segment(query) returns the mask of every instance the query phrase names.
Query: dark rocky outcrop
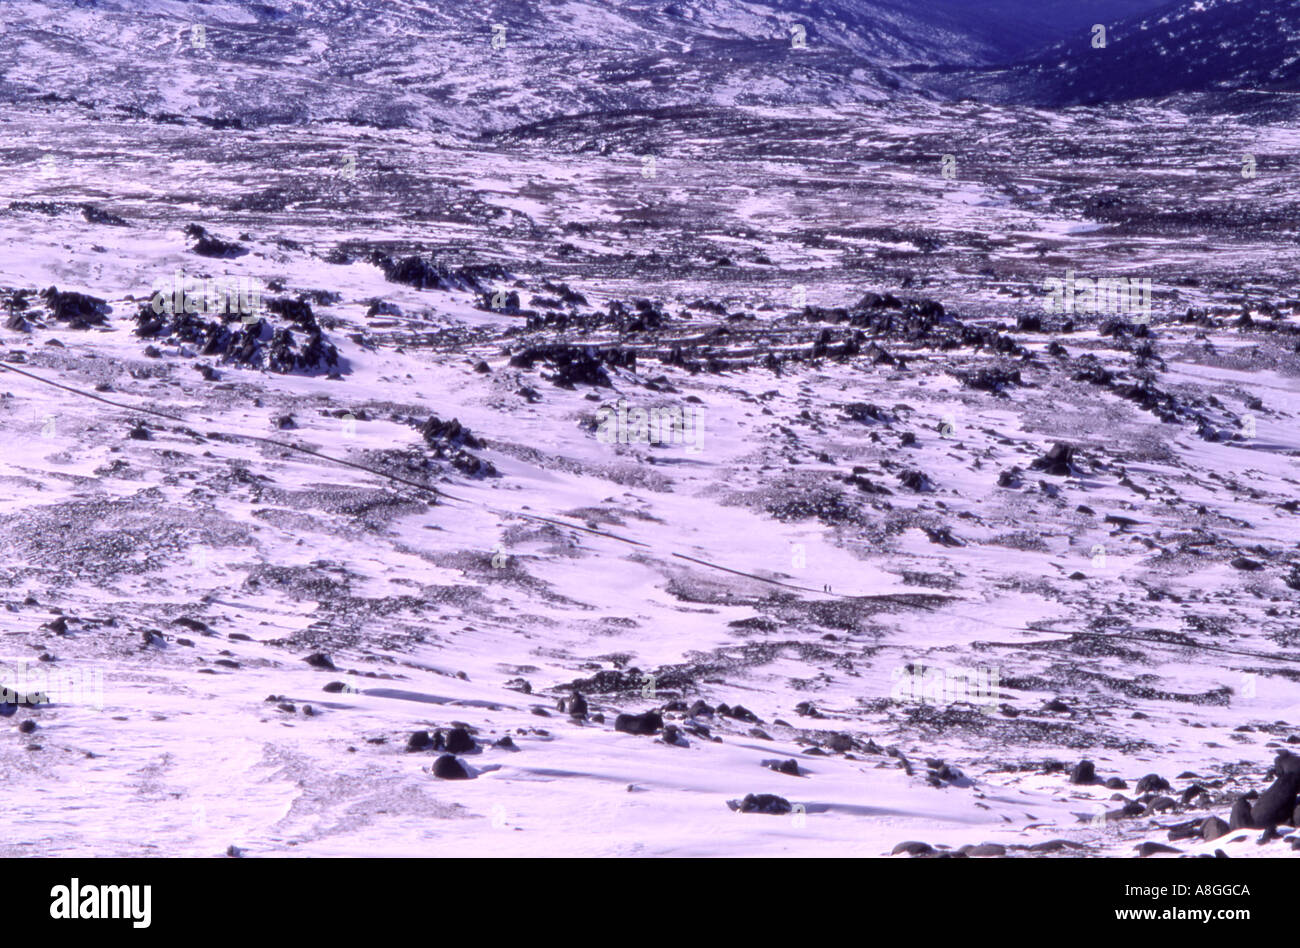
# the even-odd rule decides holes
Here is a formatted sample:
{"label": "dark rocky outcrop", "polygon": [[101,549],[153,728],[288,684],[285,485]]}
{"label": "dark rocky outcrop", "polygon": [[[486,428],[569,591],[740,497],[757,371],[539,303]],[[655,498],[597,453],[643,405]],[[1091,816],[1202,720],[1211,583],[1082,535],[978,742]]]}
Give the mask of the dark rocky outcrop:
{"label": "dark rocky outcrop", "polygon": [[469,452],[468,448],[481,449],[486,445],[455,418],[445,422],[434,414],[419,428],[424,440],[433,451],[436,458],[450,463],[454,468],[471,477],[495,477],[498,472],[492,463]]}
{"label": "dark rocky outcrop", "polygon": [[636,370],[636,350],[614,347],[602,349],[594,346],[545,345],[528,347],[510,358],[511,367],[531,369],[539,360],[552,368],[550,380],[557,387],[572,389],[580,384],[598,387],[612,387],[607,368],[613,366]]}
{"label": "dark rocky outcrop", "polygon": [[[193,346],[200,356],[219,358],[224,362],[257,368],[265,368],[282,374],[293,373],[335,372],[341,365],[337,349],[325,336],[306,300],[284,299],[266,300],[266,314],[218,312],[211,319],[198,312],[170,312],[171,302],[160,312],[155,312],[153,303],[142,305],[135,317],[137,337]],[[290,325],[275,325],[275,318],[285,319]]]}
{"label": "dark rocky outcrop", "polygon": [[[414,255],[396,258],[376,249],[368,254],[367,259],[382,270],[388,281],[411,286],[417,289],[466,290],[481,293],[490,283],[508,278],[506,271],[498,265],[485,265],[454,267],[445,266],[425,257]],[[346,249],[340,249],[340,253],[345,259],[351,257]]]}
{"label": "dark rocky outcrop", "polygon": [[104,324],[111,308],[105,300],[82,293],[70,291],[60,291],[55,287],[51,286],[40,293],[55,320],[65,322],[73,329],[84,329]]}

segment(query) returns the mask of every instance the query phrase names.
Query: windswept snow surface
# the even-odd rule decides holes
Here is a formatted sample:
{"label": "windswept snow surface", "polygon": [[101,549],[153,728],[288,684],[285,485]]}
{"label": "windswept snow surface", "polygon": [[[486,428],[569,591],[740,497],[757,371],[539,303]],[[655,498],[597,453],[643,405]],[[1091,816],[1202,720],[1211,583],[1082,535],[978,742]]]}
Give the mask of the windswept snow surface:
{"label": "windswept snow surface", "polygon": [[[393,122],[316,109],[351,99],[347,84],[307,102],[308,119],[218,127],[205,103],[230,73],[188,74],[138,90],[148,106],[124,111],[122,94],[0,102],[0,363],[79,391],[0,372],[0,683],[53,698],[0,719],[3,855],[448,855],[888,856],[903,840],[1021,855],[1127,855],[1149,840],[1192,854],[1291,855],[1290,844],[1244,829],[1208,842],[1178,834],[1266,783],[1275,753],[1300,741],[1300,385],[1295,130],[1224,113],[1195,115],[1167,104],[1047,110],[936,102],[904,93],[795,104],[694,95],[632,111],[530,114],[527,77],[502,73],[501,123]],[[260,286],[259,356],[240,362],[214,335],[138,334],[155,286],[178,273]],[[1150,278],[1152,314],[1046,314],[1047,279]],[[693,444],[604,443],[598,409],[625,405],[698,412]],[[272,371],[272,332],[288,330],[297,354],[311,334],[285,307],[302,301],[337,357]],[[413,732],[458,729],[474,740],[458,757],[473,780],[435,777],[440,751],[406,749]],[[552,12],[634,39],[636,18],[575,1]],[[251,46],[281,40],[237,4],[207,6]],[[60,319],[51,286],[105,300],[104,321]],[[109,13],[161,43],[161,20],[73,4],[59,30]],[[710,31],[753,30],[760,4],[719,4]],[[655,711],[675,734],[616,731],[616,716]],[[286,442],[437,489],[431,492],[250,437]],[[60,65],[55,89],[99,88],[85,61]],[[1069,771],[1085,758],[1124,786],[1071,783]],[[732,811],[750,793],[783,797],[789,813]],[[32,82],[21,45],[9,48],[8,82]],[[493,66],[458,71],[443,104]],[[196,254],[205,239],[239,245],[226,258]],[[326,52],[301,40],[299,78]],[[577,690],[589,705],[584,719],[558,707]],[[48,48],[50,34],[24,29],[29,55]],[[1154,794],[1137,787],[1148,773],[1172,785]]]}

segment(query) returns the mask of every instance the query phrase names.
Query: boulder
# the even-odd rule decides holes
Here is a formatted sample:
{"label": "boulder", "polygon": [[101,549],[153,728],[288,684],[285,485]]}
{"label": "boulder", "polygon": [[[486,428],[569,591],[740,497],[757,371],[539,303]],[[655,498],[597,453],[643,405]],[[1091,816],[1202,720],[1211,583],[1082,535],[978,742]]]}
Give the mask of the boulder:
{"label": "boulder", "polygon": [[783,798],[772,794],[748,794],[743,801],[729,801],[728,805],[732,810],[744,813],[760,813],[772,815],[780,815],[792,812],[793,808],[789,802]]}
{"label": "boulder", "polygon": [[1075,448],[1067,444],[1057,442],[1041,457],[1031,462],[1031,468],[1053,476],[1069,476],[1072,472],[1072,465],[1075,454]]}
{"label": "boulder", "polygon": [[1268,827],[1289,821],[1293,818],[1297,803],[1297,796],[1300,792],[1300,771],[1293,762],[1300,762],[1300,758],[1289,756],[1279,757],[1275,769],[1278,777],[1259,797],[1251,808],[1251,822],[1254,828]]}
{"label": "boulder", "polygon": [[1204,823],[1201,823],[1201,838],[1208,843],[1213,840],[1217,840],[1219,836],[1225,836],[1230,833],[1229,825],[1217,817],[1208,817]]}
{"label": "boulder", "polygon": [[652,735],[658,732],[663,726],[663,720],[661,715],[654,711],[649,711],[642,714],[618,714],[614,724],[614,730],[639,735]]}
{"label": "boulder", "polygon": [[444,745],[449,754],[458,754],[477,750],[477,744],[466,728],[462,727],[454,727],[447,732],[444,739]]}
{"label": "boulder", "polygon": [[453,754],[444,754],[435,761],[433,768],[433,775],[441,779],[456,780],[472,779],[474,777],[463,764]]}
{"label": "boulder", "polygon": [[1083,760],[1075,766],[1070,775],[1070,783],[1083,785],[1097,783],[1097,779],[1094,762],[1088,760]]}

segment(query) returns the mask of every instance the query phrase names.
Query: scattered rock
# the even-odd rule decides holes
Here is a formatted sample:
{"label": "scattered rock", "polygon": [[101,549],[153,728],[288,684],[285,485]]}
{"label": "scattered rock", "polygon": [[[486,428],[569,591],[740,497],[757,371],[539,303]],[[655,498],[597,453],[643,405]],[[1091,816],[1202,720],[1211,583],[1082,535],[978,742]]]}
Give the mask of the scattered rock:
{"label": "scattered rock", "polygon": [[432,737],[428,731],[416,731],[410,735],[407,745],[407,752],[415,752],[425,750],[434,746],[434,742]]}
{"label": "scattered rock", "polygon": [[473,776],[465,766],[452,754],[444,754],[437,759],[433,766],[433,775],[441,779],[454,780],[472,779]]}
{"label": "scattered rock", "polygon": [[615,720],[614,730],[639,735],[653,735],[663,728],[663,720],[660,714],[654,711],[649,711],[642,714],[619,714]]}
{"label": "scattered rock", "polygon": [[[795,705],[795,710],[798,715],[813,718],[821,718],[825,716],[809,701],[803,701]],[[702,704],[702,702],[697,702],[697,704]]]}
{"label": "scattered rock", "polygon": [[476,743],[465,727],[454,727],[445,734],[445,748],[451,754],[460,754],[470,752],[477,749]]}
{"label": "scattered rock", "polygon": [[1097,783],[1097,776],[1095,770],[1095,766],[1091,760],[1082,760],[1072,771],[1070,777],[1070,783],[1083,785]]}
{"label": "scattered rock", "polygon": [[960,379],[965,386],[975,389],[990,392],[996,395],[1002,395],[1003,389],[1015,385],[1021,385],[1022,381],[1019,369],[995,368],[981,369],[977,371],[959,374]]}
{"label": "scattered rock", "polygon": [[1002,471],[999,475],[997,481],[997,486],[1005,488],[1016,488],[1022,486],[1023,482],[1022,476],[1023,472],[1019,466],[1014,466],[1009,469]]}
{"label": "scattered rock", "polygon": [[1031,469],[1042,471],[1048,475],[1065,477],[1072,474],[1076,448],[1070,445],[1058,442],[1052,445],[1045,455],[1031,462]]}
{"label": "scattered rock", "polygon": [[1176,848],[1160,843],[1151,841],[1140,843],[1137,847],[1138,857],[1143,858],[1158,854],[1170,853],[1176,854],[1183,852]]}
{"label": "scattered rock", "polygon": [[719,707],[719,712],[724,714],[729,717],[749,723],[762,723],[761,718],[739,704],[724,711],[722,710],[727,706],[723,705]]}
{"label": "scattered rock", "polygon": [[1171,790],[1171,786],[1168,781],[1156,774],[1148,774],[1139,780],[1136,786],[1135,790],[1138,794],[1163,792]]}
{"label": "scattered rock", "polygon": [[828,736],[824,741],[824,745],[831,750],[837,753],[844,753],[852,750],[854,746],[854,740],[850,735],[843,733],[836,733]]}
{"label": "scattered rock", "polygon": [[891,855],[897,855],[901,853],[905,853],[911,856],[919,856],[933,854],[935,851],[931,845],[924,842],[916,841],[904,841],[896,845],[891,852]]}
{"label": "scattered rock", "polygon": [[1004,857],[1008,851],[1004,845],[995,843],[983,843],[975,845],[967,845],[960,848],[959,852],[963,852],[969,857]]}
{"label": "scattered rock", "polygon": [[1064,849],[1082,849],[1086,848],[1082,844],[1063,839],[1054,839],[1031,845],[1027,848],[1029,852],[1044,853],[1058,852]]}
{"label": "scattered rock", "polygon": [[780,815],[792,812],[793,808],[787,799],[771,794],[748,794],[743,801],[730,800],[727,805],[734,811],[738,811],[742,813],[758,813],[774,815]]}
{"label": "scattered rock", "polygon": [[1250,801],[1243,797],[1235,802],[1230,812],[1229,827],[1230,831],[1253,828],[1252,821],[1252,810]]}
{"label": "scattered rock", "polygon": [[697,700],[691,707],[688,713],[690,717],[702,716],[711,717],[715,714],[715,709],[702,700]]}
{"label": "scattered rock", "polygon": [[562,706],[560,710],[567,710],[570,716],[576,718],[586,718],[588,711],[588,704],[584,697],[578,692],[574,692],[567,701],[561,701]]}
{"label": "scattered rock", "polygon": [[932,481],[923,472],[913,469],[908,469],[897,475],[901,484],[914,492],[931,492],[934,488]]}
{"label": "scattered rock", "polygon": [[1149,816],[1160,812],[1164,812],[1176,808],[1177,804],[1173,799],[1167,796],[1157,796],[1149,801],[1142,815]]}

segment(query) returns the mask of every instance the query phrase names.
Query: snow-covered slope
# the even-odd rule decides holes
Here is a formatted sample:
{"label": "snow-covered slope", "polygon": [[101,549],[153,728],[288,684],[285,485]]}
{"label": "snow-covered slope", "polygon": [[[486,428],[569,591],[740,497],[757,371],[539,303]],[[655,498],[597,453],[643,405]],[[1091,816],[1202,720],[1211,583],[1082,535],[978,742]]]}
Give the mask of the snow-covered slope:
{"label": "snow-covered slope", "polygon": [[[1263,785],[1275,750],[1296,741],[1296,322],[1296,253],[1278,249],[1297,194],[1293,135],[1165,111],[1076,115],[916,103],[884,110],[684,110],[669,116],[575,117],[468,144],[413,130],[301,127],[214,130],[103,117],[76,105],[4,106],[11,134],[0,260],[5,364],[171,420],[109,405],[0,371],[3,667],[104,675],[102,707],[34,679],[56,704],[18,709],[0,743],[11,798],[2,815],[6,853],[280,853],[887,854],[903,841],[998,852],[1130,853],[1140,841],[1245,854],[1291,852],[1242,832],[1200,843],[1179,836]],[[146,331],[135,312],[177,271],[256,280],[270,299],[305,300],[338,360],[283,374],[244,360],[219,335]],[[1043,319],[1043,282],[1066,273],[1150,275],[1158,289],[1150,331],[1092,316]],[[702,446],[602,443],[596,411],[628,405],[703,410]],[[467,780],[439,779],[432,748],[406,751],[413,732],[457,729]],[[446,491],[442,503],[405,485],[237,435],[283,440]],[[99,296],[112,308],[101,325],[93,313],[34,293],[49,286]],[[1142,188],[1111,195],[1114,162],[1143,155]],[[654,735],[615,730],[618,714],[660,713]],[[729,810],[751,793],[785,799],[784,814]],[[257,337],[300,332],[280,306]],[[1248,181],[1233,163],[1253,147],[1266,174]],[[1068,780],[1085,757],[1112,786]],[[871,298],[866,291],[936,299],[948,308]],[[408,253],[436,261],[437,270],[383,265]],[[942,149],[955,148],[959,180],[938,173]],[[585,719],[557,707],[577,691],[588,705]],[[1229,209],[1253,208],[1251,227],[1235,228]],[[1070,460],[1049,460],[1057,440],[1076,448]],[[204,257],[220,240],[247,252]]]}
{"label": "snow-covered slope", "polygon": [[255,124],[325,120],[430,128],[448,125],[473,132],[562,114],[688,104],[861,102],[879,100],[910,84],[889,70],[894,63],[922,61],[980,62],[988,47],[935,17],[893,2],[805,4],[716,0],[694,3],[517,0],[506,3],[471,0],[456,3],[335,0],[185,4],[173,0],[43,1],[6,3],[0,73],[10,96],[54,95],[154,116],[185,115]]}
{"label": "snow-covered slope", "polygon": [[[1192,113],[1185,100],[1056,110],[885,95],[893,61],[961,62],[947,41],[908,25],[905,7],[820,7],[805,51],[788,48],[793,4],[121,3],[6,4],[0,147],[0,685],[50,702],[0,701],[0,852],[9,855],[871,855],[1130,855],[1153,843],[1187,854],[1291,855],[1295,813],[1256,814],[1300,739],[1300,437],[1300,136],[1258,111]],[[166,312],[177,279],[234,287],[244,312]],[[1150,281],[1149,310],[1089,311],[1084,280]],[[611,420],[651,411],[693,423],[668,443],[609,440]],[[1075,312],[1046,312],[1050,285],[1080,287]],[[196,48],[184,24],[200,12],[209,28]]]}

